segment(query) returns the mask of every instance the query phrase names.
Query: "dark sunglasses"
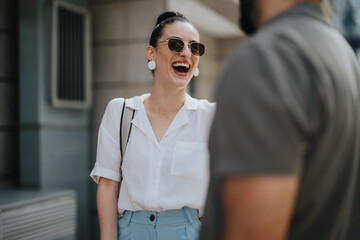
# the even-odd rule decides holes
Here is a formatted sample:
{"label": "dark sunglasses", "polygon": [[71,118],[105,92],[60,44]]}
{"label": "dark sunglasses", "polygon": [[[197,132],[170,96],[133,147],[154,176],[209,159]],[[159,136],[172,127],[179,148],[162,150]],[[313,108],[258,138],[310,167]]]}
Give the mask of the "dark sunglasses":
{"label": "dark sunglasses", "polygon": [[[183,50],[185,45],[184,41],[178,38],[172,37],[169,38],[163,41],[158,42],[155,46],[159,44],[160,43],[167,42],[169,50],[174,52],[181,53]],[[205,52],[205,48],[204,44],[197,42],[192,42],[188,44],[189,49],[190,49],[192,54],[196,56],[202,56]]]}

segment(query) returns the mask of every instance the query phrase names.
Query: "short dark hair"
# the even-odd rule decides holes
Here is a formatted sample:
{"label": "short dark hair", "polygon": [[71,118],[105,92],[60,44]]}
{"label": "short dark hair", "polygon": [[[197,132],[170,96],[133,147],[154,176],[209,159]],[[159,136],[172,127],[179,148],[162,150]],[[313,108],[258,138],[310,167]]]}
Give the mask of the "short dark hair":
{"label": "short dark hair", "polygon": [[163,30],[166,25],[177,22],[177,21],[186,22],[190,22],[184,15],[178,12],[172,11],[166,11],[159,15],[155,26],[153,30],[148,44],[155,47],[158,41],[161,37],[163,34]]}

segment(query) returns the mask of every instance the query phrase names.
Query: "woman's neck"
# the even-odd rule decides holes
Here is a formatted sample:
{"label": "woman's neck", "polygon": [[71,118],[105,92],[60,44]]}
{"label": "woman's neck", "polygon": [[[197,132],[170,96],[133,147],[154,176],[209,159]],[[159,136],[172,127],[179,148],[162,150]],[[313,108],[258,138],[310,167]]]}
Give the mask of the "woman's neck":
{"label": "woman's neck", "polygon": [[144,105],[146,109],[154,113],[161,114],[161,115],[166,114],[170,114],[177,113],[181,108],[184,104],[185,100],[185,88],[184,90],[172,91],[164,90],[157,88],[153,88],[153,89],[150,96],[144,101]]}

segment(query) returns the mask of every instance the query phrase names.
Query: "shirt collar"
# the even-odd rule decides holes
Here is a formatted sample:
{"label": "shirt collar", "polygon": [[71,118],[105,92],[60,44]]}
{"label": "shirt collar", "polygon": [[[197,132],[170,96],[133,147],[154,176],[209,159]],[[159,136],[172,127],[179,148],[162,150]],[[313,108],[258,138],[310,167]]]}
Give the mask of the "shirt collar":
{"label": "shirt collar", "polygon": [[186,93],[184,106],[186,110],[196,110],[198,106],[197,101],[197,100],[193,98],[188,94]]}
{"label": "shirt collar", "polygon": [[141,104],[142,106],[144,100],[149,96],[150,96],[150,93],[147,93],[140,96],[136,96],[128,99],[126,99],[126,107],[130,108],[134,110],[139,110],[141,108]]}
{"label": "shirt collar", "polygon": [[[126,99],[126,107],[136,110],[138,110],[140,109],[143,102],[149,95],[150,97],[150,93],[147,93],[140,96],[138,96],[128,99]],[[197,103],[196,99],[192,98],[190,95],[186,93],[185,98],[184,108],[187,110],[196,110],[197,108]]]}

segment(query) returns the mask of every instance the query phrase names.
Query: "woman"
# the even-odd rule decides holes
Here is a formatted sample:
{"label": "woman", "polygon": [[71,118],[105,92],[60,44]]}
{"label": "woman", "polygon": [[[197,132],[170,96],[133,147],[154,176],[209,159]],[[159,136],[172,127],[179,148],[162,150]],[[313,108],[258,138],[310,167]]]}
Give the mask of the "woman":
{"label": "woman", "polygon": [[97,200],[101,239],[165,239],[197,239],[200,226],[199,218],[203,212],[208,182],[208,157],[207,144],[208,134],[216,105],[205,100],[197,100],[186,94],[186,87],[194,74],[198,74],[197,68],[200,56],[204,54],[205,48],[199,41],[199,34],[195,27],[181,14],[174,12],[165,12],[159,16],[151,36],[149,45],[146,49],[146,55],[149,61],[148,68],[153,71],[154,79],[151,93],[127,99],[125,106],[135,110],[132,126],[126,152],[124,156],[122,167],[123,180],[120,188],[119,183],[121,177],[119,171],[120,160],[119,143],[119,125],[122,106],[122,99],[114,99],[108,104],[100,126],[96,164],[91,174],[92,178],[98,183]]}

